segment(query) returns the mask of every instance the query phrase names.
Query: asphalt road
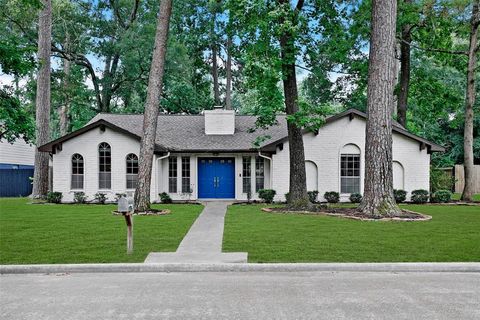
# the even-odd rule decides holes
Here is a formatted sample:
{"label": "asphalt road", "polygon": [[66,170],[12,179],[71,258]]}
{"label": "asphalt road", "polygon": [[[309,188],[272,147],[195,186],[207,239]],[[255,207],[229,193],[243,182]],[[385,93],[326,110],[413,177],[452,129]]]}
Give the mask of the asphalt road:
{"label": "asphalt road", "polygon": [[436,273],[336,272],[277,272],[211,273],[112,273],[25,275],[1,275],[0,280],[0,319],[210,319],[457,319],[480,319],[480,273]]}

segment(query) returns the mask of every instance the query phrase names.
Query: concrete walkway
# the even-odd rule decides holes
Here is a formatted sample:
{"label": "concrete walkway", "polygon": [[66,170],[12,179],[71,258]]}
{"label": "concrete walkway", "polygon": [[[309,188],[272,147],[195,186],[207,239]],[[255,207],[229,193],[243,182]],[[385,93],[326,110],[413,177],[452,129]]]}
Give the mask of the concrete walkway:
{"label": "concrete walkway", "polygon": [[189,231],[180,244],[176,252],[169,253],[159,252],[158,253],[152,252],[146,258],[145,263],[247,263],[247,253],[222,253],[222,248],[224,224],[224,219],[228,206],[232,202],[222,201],[212,201],[210,202],[205,202],[205,208],[192,226]]}

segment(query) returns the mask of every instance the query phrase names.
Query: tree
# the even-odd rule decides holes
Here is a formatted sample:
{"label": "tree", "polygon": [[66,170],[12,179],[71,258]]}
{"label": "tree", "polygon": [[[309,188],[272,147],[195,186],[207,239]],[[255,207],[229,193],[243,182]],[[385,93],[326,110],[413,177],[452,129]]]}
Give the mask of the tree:
{"label": "tree", "polygon": [[472,201],[474,192],[474,164],[473,141],[473,132],[474,108],[476,96],[475,85],[475,70],[477,67],[477,54],[479,50],[478,39],[478,30],[480,22],[480,0],[474,0],[472,8],[472,13],[470,21],[470,35],[468,52],[467,75],[465,106],[464,144],[464,162],[465,182],[464,189],[462,193],[461,199],[467,201]]}
{"label": "tree", "polygon": [[159,105],[162,89],[166,55],[169,26],[172,9],[172,0],[161,0],[157,25],[155,41],[149,78],[143,125],[143,135],[141,140],[139,164],[138,184],[135,193],[135,211],[147,211],[150,207],[150,190],[153,158],[159,109]]}
{"label": "tree", "polygon": [[35,198],[42,198],[47,195],[49,183],[48,177],[49,173],[49,157],[48,153],[38,152],[38,147],[49,142],[50,97],[50,65],[52,17],[51,0],[42,0],[43,7],[39,15],[38,50],[37,56],[40,64],[37,76],[36,105],[36,147],[35,152],[33,188],[32,195]]}
{"label": "tree", "polygon": [[[292,120],[287,123],[288,135],[290,163],[289,203],[289,206],[300,209],[308,206],[309,202],[306,184],[306,178],[305,159],[302,128]],[[281,60],[283,83],[286,111],[287,115],[293,116],[299,111],[298,102],[298,93],[295,64],[297,55],[294,40],[294,36],[291,30],[285,28],[279,39],[281,51]],[[304,1],[299,0],[291,15],[291,22],[294,26],[298,25],[298,13],[303,7]],[[290,10],[290,2],[287,0],[279,0],[279,6],[286,7]],[[286,24],[284,16],[279,23]]]}
{"label": "tree", "polygon": [[[299,97],[296,73],[300,63],[302,68],[312,70],[315,66],[323,65],[327,68],[333,64],[324,50],[324,44],[330,42],[332,33],[336,31],[337,26],[341,26],[341,19],[335,8],[336,1],[314,1],[306,3],[302,0],[295,2],[284,0],[267,1],[259,0],[229,1],[228,6],[233,30],[238,42],[239,60],[244,62],[242,69],[245,80],[244,86],[246,90],[245,99],[249,105],[241,111],[257,116],[256,127],[263,128],[277,124],[276,114],[287,112],[290,165],[290,173],[289,208],[301,210],[311,206],[307,195],[306,182],[305,161],[302,129],[318,129],[323,123],[326,114],[330,109],[321,104],[311,104]],[[255,142],[264,141],[269,137],[260,137]],[[343,52],[343,47],[336,50]]]}
{"label": "tree", "polygon": [[392,150],[392,116],[394,103],[393,95],[395,76],[395,36],[396,14],[396,0],[372,0],[371,36],[369,58],[367,100],[367,109],[368,117],[366,125],[365,166],[364,196],[358,210],[371,217],[399,216],[401,211],[395,202],[393,191]]}
{"label": "tree", "polygon": [[[402,126],[406,127],[407,115],[408,98],[410,83],[410,76],[411,52],[410,43],[412,40],[411,34],[413,26],[408,23],[404,23],[401,27],[400,55],[400,70],[399,89],[397,103],[397,120]],[[408,4],[412,2],[412,0],[403,0],[404,4]]]}

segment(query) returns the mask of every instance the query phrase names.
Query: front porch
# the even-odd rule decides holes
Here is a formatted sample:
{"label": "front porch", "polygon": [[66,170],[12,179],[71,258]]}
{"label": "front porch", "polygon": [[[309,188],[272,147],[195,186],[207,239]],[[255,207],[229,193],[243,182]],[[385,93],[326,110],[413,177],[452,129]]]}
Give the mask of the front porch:
{"label": "front porch", "polygon": [[272,188],[272,161],[270,155],[254,152],[249,153],[171,153],[156,155],[155,162],[156,174],[155,197],[158,201],[158,194],[165,192],[174,200],[181,201],[204,199],[248,200],[249,194],[251,199],[258,199],[258,190]]}

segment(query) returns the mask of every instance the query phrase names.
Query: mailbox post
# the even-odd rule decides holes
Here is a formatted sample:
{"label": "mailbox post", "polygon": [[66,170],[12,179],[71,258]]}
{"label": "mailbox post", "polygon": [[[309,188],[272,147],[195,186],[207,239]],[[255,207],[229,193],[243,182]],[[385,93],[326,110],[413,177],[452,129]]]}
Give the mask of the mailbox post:
{"label": "mailbox post", "polygon": [[129,197],[129,198],[122,196],[118,201],[118,211],[121,212],[125,219],[127,227],[127,254],[131,254],[133,251],[133,209],[134,211],[133,202],[133,198]]}

